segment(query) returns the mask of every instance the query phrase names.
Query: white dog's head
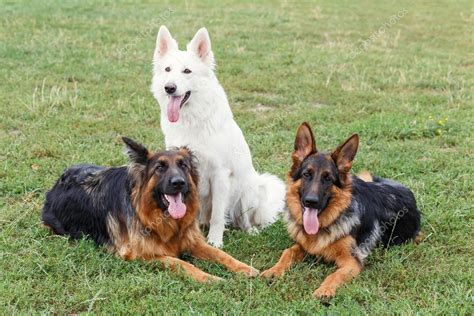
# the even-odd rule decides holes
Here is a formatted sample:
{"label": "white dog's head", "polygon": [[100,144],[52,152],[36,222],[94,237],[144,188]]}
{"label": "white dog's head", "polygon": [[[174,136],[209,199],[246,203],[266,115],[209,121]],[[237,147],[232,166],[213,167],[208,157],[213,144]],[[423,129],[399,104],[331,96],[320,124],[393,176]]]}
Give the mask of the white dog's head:
{"label": "white dog's head", "polygon": [[166,26],[161,26],[158,33],[153,60],[153,79],[151,90],[160,104],[162,113],[167,113],[168,120],[173,123],[178,121],[181,109],[188,103],[192,102],[193,98],[197,96],[204,86],[208,85],[209,81],[215,80],[214,70],[214,57],[211,48],[211,44],[208,32],[205,28],[199,29],[187,47],[186,51],[179,50],[177,42],[172,37]]}

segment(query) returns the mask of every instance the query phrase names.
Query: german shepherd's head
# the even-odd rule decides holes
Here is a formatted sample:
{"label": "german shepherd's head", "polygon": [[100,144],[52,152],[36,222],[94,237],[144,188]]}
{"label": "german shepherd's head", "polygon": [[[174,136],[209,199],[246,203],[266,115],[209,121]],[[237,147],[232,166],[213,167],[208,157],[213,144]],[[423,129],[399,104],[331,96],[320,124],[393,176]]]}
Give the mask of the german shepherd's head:
{"label": "german shepherd's head", "polygon": [[[131,187],[132,202],[139,212],[142,221],[157,216],[156,211],[162,212],[162,215],[169,216],[177,221],[182,218],[190,211],[196,213],[198,209],[197,192],[198,175],[193,154],[185,147],[164,151],[160,151],[153,153],[149,152],[143,145],[137,143],[129,138],[123,137],[127,153],[130,159],[129,171],[129,175],[132,180],[132,189]],[[192,214],[193,217],[198,214]]]}
{"label": "german shepherd's head", "polygon": [[348,205],[350,201],[350,170],[358,148],[359,138],[357,134],[351,136],[331,153],[318,152],[312,131],[308,123],[304,122],[298,127],[292,158],[293,163],[289,174],[290,186],[288,193],[288,204],[293,216],[301,225],[302,221],[305,232],[310,235],[315,235],[321,227],[325,227],[331,224]]}

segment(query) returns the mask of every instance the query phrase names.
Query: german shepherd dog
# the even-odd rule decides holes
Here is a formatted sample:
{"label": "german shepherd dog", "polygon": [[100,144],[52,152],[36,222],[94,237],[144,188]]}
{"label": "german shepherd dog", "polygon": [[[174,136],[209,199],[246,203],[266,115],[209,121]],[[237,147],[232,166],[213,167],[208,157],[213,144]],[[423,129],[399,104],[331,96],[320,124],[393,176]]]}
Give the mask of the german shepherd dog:
{"label": "german shepherd dog", "polygon": [[258,275],[257,270],[235,259],[226,253],[207,244],[198,226],[199,199],[197,189],[198,177],[194,156],[188,149],[183,147],[167,151],[149,152],[144,146],[126,137],[123,138],[130,161],[128,166],[107,168],[91,165],[78,165],[67,169],[47,194],[42,216],[43,223],[56,233],[77,239],[86,236],[92,239],[96,244],[105,246],[125,260],[142,259],[159,261],[172,270],[180,269],[199,282],[219,279],[178,258],[181,253],[186,252],[197,258],[215,261],[232,271],[242,273],[250,277]]}
{"label": "german shepherd dog", "polygon": [[262,273],[263,278],[281,276],[294,263],[302,260],[306,253],[323,257],[327,261],[336,263],[337,270],[328,276],[314,293],[315,298],[333,297],[338,287],[355,277],[361,272],[364,260],[379,243],[388,246],[401,244],[416,237],[420,229],[420,216],[413,193],[401,184],[391,180],[374,177],[367,173],[360,177],[351,176],[350,170],[359,145],[359,136],[355,133],[331,153],[322,153],[317,150],[313,134],[309,125],[306,121],[298,127],[292,159],[293,163],[288,176],[287,200],[289,211],[287,226],[289,234],[296,244],[285,250],[276,265]]}

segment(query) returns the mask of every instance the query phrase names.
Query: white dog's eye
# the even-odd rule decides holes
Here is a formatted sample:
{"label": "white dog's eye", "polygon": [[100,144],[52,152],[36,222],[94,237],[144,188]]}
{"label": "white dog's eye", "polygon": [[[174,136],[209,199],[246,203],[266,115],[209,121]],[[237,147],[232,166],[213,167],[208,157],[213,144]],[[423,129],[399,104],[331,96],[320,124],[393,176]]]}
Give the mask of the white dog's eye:
{"label": "white dog's eye", "polygon": [[192,71],[189,69],[187,68],[183,70],[183,73],[188,74],[190,74]]}
{"label": "white dog's eye", "polygon": [[166,72],[170,72],[171,70],[171,68],[170,67],[166,67],[165,70]]}

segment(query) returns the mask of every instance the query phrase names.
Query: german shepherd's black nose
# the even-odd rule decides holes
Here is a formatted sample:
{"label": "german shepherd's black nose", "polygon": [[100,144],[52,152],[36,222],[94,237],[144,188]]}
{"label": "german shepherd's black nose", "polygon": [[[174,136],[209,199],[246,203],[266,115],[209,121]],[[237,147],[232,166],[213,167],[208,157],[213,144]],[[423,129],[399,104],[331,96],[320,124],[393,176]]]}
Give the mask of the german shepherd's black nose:
{"label": "german shepherd's black nose", "polygon": [[177,88],[178,87],[174,84],[167,84],[167,86],[166,84],[164,88],[166,92],[166,93],[171,94],[175,93],[175,92]]}
{"label": "german shepherd's black nose", "polygon": [[184,178],[182,176],[176,175],[177,176],[173,176],[170,180],[170,183],[173,189],[178,191],[183,189],[186,184],[186,182]]}
{"label": "german shepherd's black nose", "polygon": [[303,202],[306,207],[315,208],[317,208],[319,205],[320,200],[318,196],[312,195],[308,195],[303,198]]}

